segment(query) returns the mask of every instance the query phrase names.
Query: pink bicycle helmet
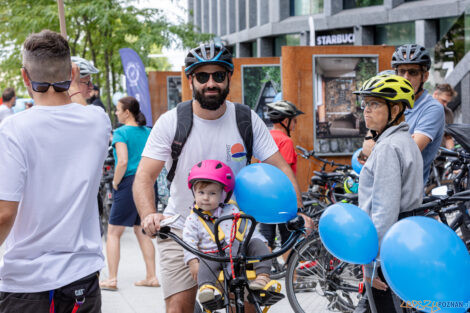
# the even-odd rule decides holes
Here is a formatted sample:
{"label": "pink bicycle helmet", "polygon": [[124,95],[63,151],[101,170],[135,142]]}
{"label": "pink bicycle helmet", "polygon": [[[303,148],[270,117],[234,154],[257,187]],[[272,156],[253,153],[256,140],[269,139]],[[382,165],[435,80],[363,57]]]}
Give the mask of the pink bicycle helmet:
{"label": "pink bicycle helmet", "polygon": [[195,182],[200,181],[207,181],[220,183],[224,186],[224,190],[227,194],[226,202],[229,200],[233,191],[235,183],[235,176],[231,168],[222,162],[217,160],[205,160],[200,162],[193,166],[189,174],[188,179],[188,186],[191,190]]}

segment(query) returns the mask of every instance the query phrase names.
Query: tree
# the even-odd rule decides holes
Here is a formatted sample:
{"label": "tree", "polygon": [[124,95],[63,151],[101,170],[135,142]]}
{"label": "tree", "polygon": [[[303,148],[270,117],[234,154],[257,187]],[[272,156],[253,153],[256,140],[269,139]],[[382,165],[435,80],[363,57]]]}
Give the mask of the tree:
{"label": "tree", "polygon": [[[100,69],[100,73],[93,77],[94,81],[104,87],[104,96],[109,112],[111,112],[111,95],[119,89],[119,77],[123,72],[118,50],[125,47],[134,49],[140,56],[145,66],[155,68],[164,65],[159,61],[152,61],[146,56],[159,50],[163,47],[169,47],[176,44],[183,47],[195,46],[200,42],[210,39],[211,35],[194,32],[194,25],[187,23],[171,24],[163,12],[157,9],[140,9],[122,0],[64,0],[68,39],[72,55],[77,55],[94,62],[95,66]],[[0,88],[14,86],[19,89],[23,88],[20,75],[21,59],[20,53],[22,44],[27,36],[31,33],[47,29],[59,32],[59,23],[57,5],[56,1],[46,0],[3,0],[3,4],[0,10],[0,41],[5,45],[0,51]]]}

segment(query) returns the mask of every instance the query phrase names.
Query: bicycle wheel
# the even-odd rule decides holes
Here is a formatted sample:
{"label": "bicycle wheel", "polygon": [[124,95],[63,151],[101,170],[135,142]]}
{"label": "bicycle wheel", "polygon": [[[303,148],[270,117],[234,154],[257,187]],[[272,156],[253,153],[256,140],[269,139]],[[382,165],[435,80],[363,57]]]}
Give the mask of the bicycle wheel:
{"label": "bicycle wheel", "polygon": [[334,311],[339,312],[352,313],[357,305],[360,298],[359,289],[359,285],[362,280],[362,270],[360,266],[344,263],[330,255],[322,243],[317,233],[308,237],[299,247],[295,249],[289,261],[286,272],[286,290],[287,296],[293,310],[297,313]]}
{"label": "bicycle wheel", "polygon": [[286,293],[291,306],[296,313],[313,312],[322,312],[328,310],[329,301],[325,296],[325,284],[327,269],[327,262],[325,258],[326,250],[323,246],[320,239],[316,233],[306,238],[302,243],[293,250],[288,262],[286,273]]}

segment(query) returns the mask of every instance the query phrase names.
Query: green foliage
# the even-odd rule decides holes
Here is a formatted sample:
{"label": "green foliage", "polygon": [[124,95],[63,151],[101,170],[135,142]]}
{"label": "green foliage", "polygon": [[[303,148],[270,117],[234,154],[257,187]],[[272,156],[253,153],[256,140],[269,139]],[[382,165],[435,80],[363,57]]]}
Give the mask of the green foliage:
{"label": "green foliage", "polygon": [[272,81],[277,92],[279,92],[281,88],[281,77],[280,66],[251,66],[243,67],[242,77],[243,81],[244,104],[248,104],[253,109],[256,104],[259,94],[264,83],[268,81]]}
{"label": "green foliage", "polygon": [[[211,35],[195,33],[193,24],[181,22],[176,25],[170,23],[163,11],[156,9],[140,9],[128,4],[132,1],[114,0],[64,0],[67,33],[72,55],[77,55],[93,61],[96,67],[100,69],[100,73],[93,76],[93,81],[102,87],[103,100],[107,100],[108,110],[111,106],[110,95],[120,90],[120,76],[123,72],[119,52],[120,48],[131,48],[138,53],[146,67],[153,70],[164,70],[169,68],[166,60],[148,58],[148,53],[161,53],[161,48],[174,46],[185,47],[194,47],[200,42],[209,40]],[[0,49],[0,90],[9,86],[15,86],[20,92],[24,89],[20,75],[21,59],[21,45],[29,34],[46,29],[60,32],[57,2],[50,0],[3,0],[0,9],[0,41],[3,45]]]}

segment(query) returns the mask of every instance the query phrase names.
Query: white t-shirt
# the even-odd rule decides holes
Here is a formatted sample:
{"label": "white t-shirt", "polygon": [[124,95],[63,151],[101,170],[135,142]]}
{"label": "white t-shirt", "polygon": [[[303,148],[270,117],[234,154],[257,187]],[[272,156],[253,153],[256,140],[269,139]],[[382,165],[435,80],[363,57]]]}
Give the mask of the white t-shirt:
{"label": "white t-shirt", "polygon": [[16,218],[10,233],[5,242],[5,253],[0,264],[0,291],[11,292],[38,292],[51,290],[61,287],[99,270],[104,266],[97,203],[97,196],[103,163],[106,156],[111,128],[109,119],[103,110],[95,106],[85,106],[75,103],[59,106],[34,106],[7,119],[0,124],[0,200],[20,202]]}
{"label": "white t-shirt", "polygon": [[[214,159],[219,160],[230,166],[235,175],[246,165],[246,150],[242,138],[239,133],[236,121],[235,108],[233,103],[226,101],[227,110],[218,120],[205,120],[193,114],[193,126],[179,158],[175,176],[170,189],[170,197],[165,211],[165,215],[181,214],[184,218],[180,218],[172,226],[183,230],[185,219],[189,214],[194,200],[187,183],[187,179],[191,168],[197,163],[206,159]],[[177,121],[176,107],[162,115],[157,121],[149,137],[142,156],[167,162],[165,168],[170,169],[172,164],[171,153],[171,147],[176,129]],[[252,113],[252,122],[254,143],[253,148],[253,154],[257,159],[264,161],[278,151],[277,147],[265,124],[253,110]]]}
{"label": "white t-shirt", "polygon": [[7,105],[3,104],[1,105],[0,106],[0,123],[7,117],[14,114],[14,113],[13,109],[9,108]]}

